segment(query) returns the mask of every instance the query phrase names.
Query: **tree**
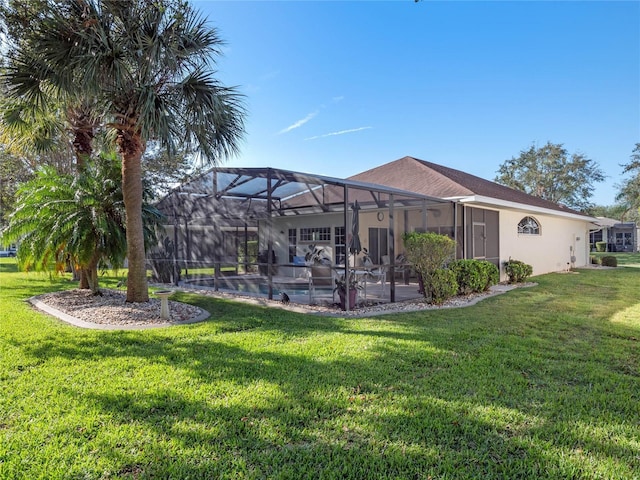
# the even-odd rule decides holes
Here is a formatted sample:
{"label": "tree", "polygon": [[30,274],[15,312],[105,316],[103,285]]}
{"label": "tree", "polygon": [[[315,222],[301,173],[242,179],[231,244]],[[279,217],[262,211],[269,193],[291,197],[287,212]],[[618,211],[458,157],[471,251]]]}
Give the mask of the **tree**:
{"label": "tree", "polygon": [[195,165],[193,159],[183,151],[179,151],[169,155],[167,151],[162,149],[158,143],[154,141],[147,144],[147,148],[142,158],[142,162],[144,174],[144,180],[152,185],[155,198],[160,199],[169,193],[175,186],[204,173],[204,165]]}
{"label": "tree", "polygon": [[615,204],[608,206],[596,205],[589,209],[587,213],[592,216],[597,217],[605,217],[621,221],[625,221],[625,218],[629,220],[637,218],[637,214],[634,215],[634,212],[630,211],[627,206],[619,202]]}
{"label": "tree", "polygon": [[637,217],[640,213],[640,143],[636,143],[633,151],[630,157],[630,162],[622,165],[623,169],[623,174],[627,173],[631,173],[632,177],[624,180],[619,187],[619,192],[615,198],[625,209],[623,218],[631,212],[635,212],[630,217]]}
{"label": "tree", "polygon": [[499,183],[535,196],[578,210],[585,210],[589,208],[594,184],[603,181],[605,177],[603,172],[599,167],[596,162],[579,153],[569,154],[562,144],[553,144],[549,142],[541,148],[536,148],[534,144],[527,150],[521,151],[519,156],[506,161],[499,168],[495,181]]}
{"label": "tree", "polygon": [[33,26],[31,49],[38,52],[38,62],[16,64],[7,74],[14,90],[37,95],[43,85],[77,100],[95,98],[99,107],[94,110],[104,112],[104,124],[114,131],[121,162],[123,196],[126,212],[126,229],[129,272],[127,287],[127,302],[141,302],[148,300],[142,215],[142,175],[141,160],[147,141],[155,138],[170,153],[175,152],[177,143],[214,164],[237,151],[243,132],[244,111],[240,96],[235,89],[222,86],[215,78],[211,67],[223,44],[214,28],[207,27],[203,19],[185,2],[174,0],[68,0],[64,2],[48,2]]}
{"label": "tree", "polygon": [[0,229],[7,224],[9,215],[14,209],[18,184],[29,179],[32,174],[21,159],[11,154],[0,144]]}
{"label": "tree", "polygon": [[[75,175],[82,175],[85,163],[89,161],[93,150],[92,144],[98,128],[98,121],[92,110],[95,102],[86,98],[73,99],[48,88],[46,82],[39,82],[37,76],[31,76],[31,82],[35,81],[38,88],[22,89],[10,88],[1,101],[3,114],[0,118],[0,140],[13,152],[21,156],[35,156],[38,165],[42,166],[47,163],[40,161],[45,157],[55,156],[65,158],[65,165],[58,165],[58,173],[66,172],[73,158]],[[7,40],[15,53],[8,61],[6,67],[18,75],[28,75],[47,66],[40,61],[39,53],[35,47],[31,33],[35,31],[41,10],[46,8],[47,0],[10,0],[0,6],[0,22],[5,28]],[[79,280],[79,288],[90,288],[90,277],[95,277],[97,273],[81,269],[74,272],[74,279]]]}
{"label": "tree", "polygon": [[[124,210],[121,187],[119,161],[114,155],[105,155],[86,163],[85,168],[86,175],[59,174],[53,167],[42,167],[34,178],[24,183],[17,192],[18,206],[9,219],[9,225],[2,231],[2,240],[6,243],[19,242],[18,259],[25,269],[60,270],[67,265],[69,258],[90,274],[86,278],[93,293],[99,292],[97,271],[100,263],[108,263],[112,266],[121,267],[126,254]],[[162,215],[154,208],[145,204],[144,209],[146,243],[150,244],[155,238],[155,227]]]}

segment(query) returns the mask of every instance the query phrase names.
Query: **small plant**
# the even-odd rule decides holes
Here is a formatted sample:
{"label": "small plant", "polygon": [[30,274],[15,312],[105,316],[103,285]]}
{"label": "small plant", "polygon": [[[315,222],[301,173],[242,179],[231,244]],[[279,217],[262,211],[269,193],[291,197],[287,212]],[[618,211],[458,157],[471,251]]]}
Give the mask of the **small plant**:
{"label": "small plant", "polygon": [[454,296],[458,291],[459,287],[456,278],[456,274],[450,269],[438,269],[429,276],[427,291],[430,291],[431,295],[430,303],[441,304],[448,299]]}
{"label": "small plant", "polygon": [[525,281],[533,272],[532,266],[521,261],[509,259],[504,265],[505,271],[509,278],[509,283],[520,283]]}
{"label": "small plant", "polygon": [[346,293],[348,289],[351,290],[359,290],[363,288],[358,281],[354,273],[350,272],[348,276],[344,275],[339,276],[335,280],[335,285],[334,292],[341,294]]}
{"label": "small plant", "polygon": [[347,275],[342,275],[335,279],[335,284],[334,293],[337,292],[340,299],[340,306],[342,310],[346,310],[346,300],[348,294],[349,296],[349,304],[351,308],[355,307],[357,291],[363,288],[359,283],[354,272],[351,272]]}
{"label": "small plant", "polygon": [[607,242],[601,241],[595,243],[597,253],[598,252],[606,252]]}
{"label": "small plant", "polygon": [[617,267],[617,257],[613,256],[603,256],[601,259],[601,265],[604,266],[613,267]]}
{"label": "small plant", "polygon": [[599,257],[598,257],[594,255],[590,255],[590,263],[596,265],[600,265],[600,261]]}

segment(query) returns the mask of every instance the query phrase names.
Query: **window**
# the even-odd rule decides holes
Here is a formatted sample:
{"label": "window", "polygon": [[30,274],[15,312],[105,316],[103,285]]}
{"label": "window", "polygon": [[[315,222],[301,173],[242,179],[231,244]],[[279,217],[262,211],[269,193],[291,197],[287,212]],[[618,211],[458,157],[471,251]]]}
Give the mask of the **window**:
{"label": "window", "polygon": [[626,247],[632,245],[633,243],[632,233],[630,232],[616,232],[615,235],[615,240],[616,246],[622,247]]}
{"label": "window", "polygon": [[305,242],[330,242],[331,231],[330,227],[313,227],[311,228],[300,228],[300,241]]}
{"label": "window", "polygon": [[532,217],[527,216],[520,221],[518,225],[518,234],[533,235],[540,235],[540,225],[536,219]]}
{"label": "window", "polygon": [[288,230],[289,255],[289,263],[294,263],[294,258],[297,254],[297,232],[295,228]]}
{"label": "window", "polygon": [[346,246],[345,227],[335,227],[334,230],[335,252],[335,264],[345,264],[346,254]]}

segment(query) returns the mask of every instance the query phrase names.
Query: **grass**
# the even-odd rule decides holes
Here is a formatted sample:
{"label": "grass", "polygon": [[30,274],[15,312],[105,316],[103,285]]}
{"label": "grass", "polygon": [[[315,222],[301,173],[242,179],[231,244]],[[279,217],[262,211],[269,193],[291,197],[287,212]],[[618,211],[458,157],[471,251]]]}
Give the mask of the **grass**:
{"label": "grass", "polygon": [[591,255],[601,258],[604,256],[612,256],[616,257],[619,266],[640,267],[640,252],[591,252]]}
{"label": "grass", "polygon": [[28,296],[71,286],[67,280],[17,272],[11,259],[1,259],[0,272],[0,479],[279,478],[283,479],[532,478],[638,479],[640,468],[640,305],[636,297],[640,284],[637,269],[584,270],[576,274],[553,274],[537,277],[538,287],[517,290],[485,300],[474,307],[360,319],[323,318],[179,293],[175,298],[202,306],[212,313],[211,320],[197,325],[131,332],[82,331],[35,312],[23,301]]}

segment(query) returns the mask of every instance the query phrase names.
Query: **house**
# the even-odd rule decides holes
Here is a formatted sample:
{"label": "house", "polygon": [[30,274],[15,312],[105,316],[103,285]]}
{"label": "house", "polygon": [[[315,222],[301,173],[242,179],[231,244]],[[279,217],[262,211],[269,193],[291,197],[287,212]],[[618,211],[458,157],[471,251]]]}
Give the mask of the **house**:
{"label": "house", "polygon": [[604,217],[596,217],[596,227],[590,234],[591,251],[597,251],[597,244],[601,243],[603,251],[612,252],[633,252],[638,251],[638,225],[634,222],[621,222],[617,220]]}
{"label": "house", "polygon": [[[175,239],[176,260],[199,265],[224,263],[239,252],[219,249],[220,245],[246,245],[245,231],[257,233],[259,251],[273,253],[263,255],[269,266],[278,265],[278,275],[296,275],[296,261],[313,247],[320,247],[329,262],[335,265],[358,265],[362,254],[350,247],[353,236],[357,235],[375,264],[382,264],[384,259],[391,259],[391,268],[403,250],[402,233],[416,231],[429,231],[447,235],[456,240],[458,258],[486,259],[499,266],[504,279],[503,263],[511,258],[531,264],[535,275],[587,265],[589,258],[589,232],[595,228],[595,219],[576,211],[460,171],[411,157],[405,157],[344,179],[269,168],[214,168],[200,177],[181,186],[157,205],[169,218],[167,233]],[[357,211],[358,231],[353,231],[353,221]],[[392,281],[391,302],[394,295]]]}
{"label": "house", "polygon": [[582,213],[551,202],[461,171],[410,157],[405,157],[350,177],[355,180],[378,183],[455,202],[462,207],[465,240],[463,252],[459,252],[459,258],[480,258],[490,260],[500,266],[510,258],[520,260],[532,265],[535,275],[582,266],[589,262],[589,233],[593,228],[595,219]]}

